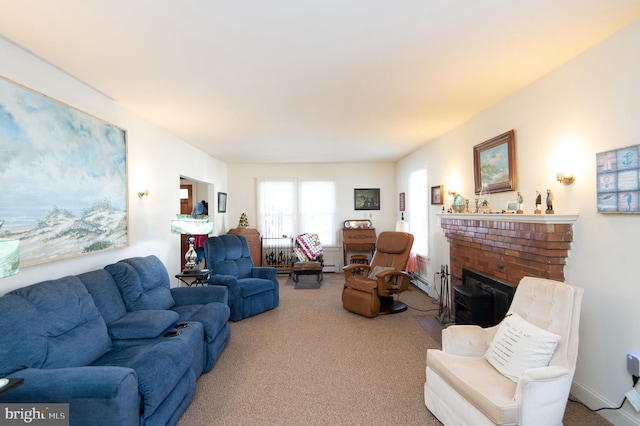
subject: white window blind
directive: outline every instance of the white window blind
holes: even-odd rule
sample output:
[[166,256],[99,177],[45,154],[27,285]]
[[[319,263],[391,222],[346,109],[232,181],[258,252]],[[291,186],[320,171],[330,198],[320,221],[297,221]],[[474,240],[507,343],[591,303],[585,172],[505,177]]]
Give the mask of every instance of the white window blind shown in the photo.
[[328,246],[336,244],[336,230],[335,226],[336,210],[336,200],[335,181],[328,179],[306,179],[302,180],[290,179],[264,179],[259,181],[258,196],[260,231],[263,236],[268,238],[293,237],[305,232],[318,234],[322,244]]
[[263,237],[268,238],[279,238],[285,236],[291,237],[295,231],[295,213],[296,207],[295,192],[295,180],[291,179],[281,179],[277,180],[263,180],[259,181],[258,201],[259,219],[260,225],[259,229]]

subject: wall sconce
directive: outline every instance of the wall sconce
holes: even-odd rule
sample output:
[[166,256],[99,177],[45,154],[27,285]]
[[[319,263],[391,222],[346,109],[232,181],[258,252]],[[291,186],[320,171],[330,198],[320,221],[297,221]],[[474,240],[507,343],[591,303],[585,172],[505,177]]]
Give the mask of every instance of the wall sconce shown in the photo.
[[137,194],[139,198],[143,198],[149,195],[149,190],[145,189],[146,190],[138,191]]
[[575,178],[574,173],[565,175],[564,173],[557,173],[557,181],[563,184],[568,185],[574,182]]
[[448,196],[449,195],[455,196],[457,193],[457,191],[455,191],[449,190],[448,192]]

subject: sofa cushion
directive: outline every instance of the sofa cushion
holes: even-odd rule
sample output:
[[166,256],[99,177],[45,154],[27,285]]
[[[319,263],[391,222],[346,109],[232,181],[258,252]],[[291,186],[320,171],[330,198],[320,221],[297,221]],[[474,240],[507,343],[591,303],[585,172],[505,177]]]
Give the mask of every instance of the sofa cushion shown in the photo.
[[529,369],[548,366],[560,339],[560,336],[540,328],[528,322],[515,313],[511,313],[500,323],[498,330],[485,355],[488,362],[501,373],[516,383],[525,371]]
[[123,300],[128,311],[145,310],[158,310],[169,309],[175,304],[171,295],[169,278],[166,269],[160,260],[155,256],[148,256],[125,259],[104,268],[110,273],[119,289]]
[[[86,366],[110,350],[112,346],[105,323],[86,288],[77,277],[69,276],[55,280],[43,282],[17,289],[2,297],[4,303],[0,307],[0,351],[4,352],[0,357],[3,361],[0,367],[8,372],[23,368],[56,368]],[[8,356],[4,356],[5,350]]]
[[179,322],[199,322],[203,325],[207,342],[212,342],[217,335],[226,325],[230,315],[230,310],[227,304],[218,302],[214,302],[203,305],[197,305],[175,306],[174,309],[179,317]]
[[218,274],[227,275],[231,275],[237,278],[246,278],[251,276],[251,272],[254,267],[247,241],[245,237],[231,234],[224,234],[217,237],[208,239],[205,243],[205,251],[209,253],[208,266]]
[[[43,365],[46,354],[47,341],[44,324],[38,319],[38,309],[26,299],[14,294],[6,294],[0,298],[0,361],[0,377],[3,377],[15,371]],[[23,327],[22,324],[28,324],[28,327]]]
[[345,283],[345,287],[351,288],[365,293],[372,293],[376,291],[377,287],[377,280],[371,280],[364,276],[353,276]]
[[83,283],[94,300],[95,303],[106,323],[109,324],[123,317],[128,312],[118,288],[110,273],[103,269],[100,269],[78,275],[77,276]]
[[178,322],[179,318],[178,313],[168,310],[141,310],[127,313],[126,315],[115,321],[107,325],[109,334],[112,339],[144,339],[157,337],[165,330]]
[[481,411],[496,424],[518,424],[518,406],[514,399],[517,385],[501,374],[482,357],[470,357],[450,354],[439,350],[427,350],[427,381],[429,381],[429,369],[433,370],[438,376],[458,393]]
[[95,361],[92,365],[99,366],[114,366],[131,368],[135,371],[138,379],[138,386],[144,407],[144,417],[151,416],[189,370],[193,359],[193,353],[192,348],[180,341],[167,338],[163,341],[155,344],[134,346],[112,351]]
[[258,294],[268,292],[272,292],[274,289],[273,281],[269,280],[257,278],[246,278],[238,280],[238,284],[241,290],[242,297],[244,298],[252,296]]

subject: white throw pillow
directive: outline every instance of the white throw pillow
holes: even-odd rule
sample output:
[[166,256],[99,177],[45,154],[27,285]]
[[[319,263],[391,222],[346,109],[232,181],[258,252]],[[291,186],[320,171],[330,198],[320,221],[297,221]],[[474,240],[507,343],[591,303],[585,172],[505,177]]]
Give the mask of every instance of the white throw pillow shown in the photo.
[[528,322],[514,312],[508,316],[502,321],[494,338],[485,354],[487,361],[502,374],[516,383],[524,372],[531,368],[543,367],[548,365],[561,337],[538,327]]
[[[394,268],[390,267],[375,266],[371,271],[368,276],[367,278],[371,280],[377,280],[377,274],[389,270],[395,270]],[[392,276],[388,276],[385,278],[387,282],[389,282]]]

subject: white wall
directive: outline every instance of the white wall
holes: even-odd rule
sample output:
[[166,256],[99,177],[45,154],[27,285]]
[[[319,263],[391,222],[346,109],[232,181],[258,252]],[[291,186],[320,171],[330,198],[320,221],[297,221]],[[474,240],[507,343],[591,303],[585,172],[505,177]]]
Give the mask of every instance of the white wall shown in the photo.
[[[230,221],[229,228],[235,228],[242,212],[246,213],[251,226],[258,228],[256,184],[258,178],[330,178],[335,179],[337,191],[337,239],[341,250],[342,245],[341,224],[346,219],[370,219],[376,229],[376,233],[395,229],[395,223],[399,218],[398,194],[395,183],[395,163],[367,163],[361,164],[345,163],[343,164],[228,164],[229,182],[228,215]],[[354,210],[354,188],[380,188],[381,210],[363,211]],[[325,263],[342,265],[342,251],[330,250],[325,256]]]
[[[627,373],[625,355],[630,352],[640,353],[640,287],[638,279],[637,247],[640,240],[640,215],[604,215],[596,213],[595,153],[640,143],[639,111],[640,105],[640,57],[637,53],[640,42],[640,21],[636,21],[604,42],[585,52],[545,77],[478,115],[450,133],[406,157],[398,163],[397,174],[400,189],[413,169],[427,165],[429,186],[444,184],[446,190],[454,189],[473,199],[473,146],[510,129],[516,132],[517,188],[525,196],[525,210],[532,212],[535,190],[553,189],[555,211],[578,210],[580,216],[574,228],[574,241],[565,270],[566,282],[585,288],[581,321],[579,358],[572,392],[592,407],[617,407],[632,384],[631,376]],[[437,220],[438,207],[430,207],[431,265],[449,264],[449,247]],[[602,411],[602,415],[617,424],[640,424],[640,416],[626,403],[622,411]],[[576,175],[576,182],[568,187],[555,181],[555,174],[566,163],[572,166]],[[515,198],[515,192],[493,195],[492,202],[498,207]]]
[[[167,266],[171,277],[180,270],[180,249],[179,236],[170,233],[170,221],[179,210],[179,180],[181,175],[209,183],[224,192],[227,185],[227,169],[225,164],[203,153],[175,137],[139,118],[106,97],[14,45],[0,37],[0,75],[118,126],[127,130],[129,197],[129,219],[130,247],[22,268],[17,275],[0,279],[0,294],[35,282],[83,272],[99,268],[126,257],[156,254]],[[216,213],[213,217],[215,224],[215,233],[223,230],[224,216]],[[137,190],[149,189],[149,196],[143,199],[137,198]],[[177,280],[172,280],[172,285],[177,285]]]

